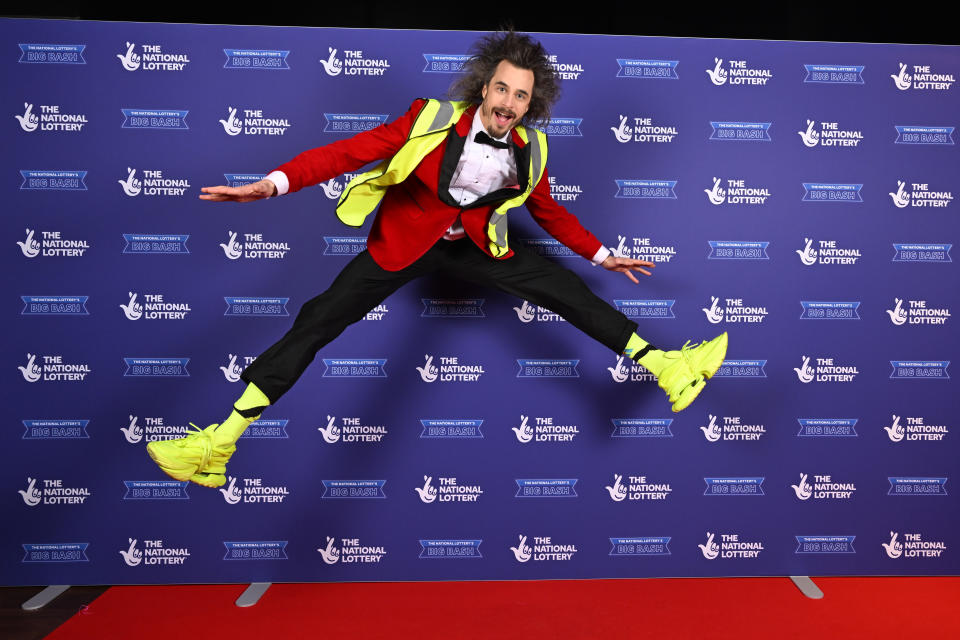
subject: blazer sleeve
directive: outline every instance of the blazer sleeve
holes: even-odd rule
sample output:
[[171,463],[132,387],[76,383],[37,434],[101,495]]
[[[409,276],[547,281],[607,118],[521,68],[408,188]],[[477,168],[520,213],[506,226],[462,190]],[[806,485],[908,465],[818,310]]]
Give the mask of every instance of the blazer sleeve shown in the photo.
[[549,187],[548,173],[545,167],[542,178],[526,200],[525,205],[537,223],[553,237],[579,255],[588,260],[592,260],[602,246],[601,242],[580,223],[578,219],[563,206],[557,203],[550,194]]
[[290,161],[274,169],[284,173],[289,181],[289,192],[294,192],[304,187],[319,184],[345,173],[355,171],[368,163],[394,156],[404,144],[416,118],[427,100],[416,99],[405,114],[392,122],[358,134],[350,138],[338,141],[302,152]]

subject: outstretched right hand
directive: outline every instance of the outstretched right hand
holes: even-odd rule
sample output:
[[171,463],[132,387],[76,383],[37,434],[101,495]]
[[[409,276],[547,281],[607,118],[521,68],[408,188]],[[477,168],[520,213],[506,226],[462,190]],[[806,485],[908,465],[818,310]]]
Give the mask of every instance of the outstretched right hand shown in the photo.
[[265,179],[260,181],[239,187],[217,186],[200,188],[202,193],[199,198],[204,200],[217,201],[247,202],[269,198],[277,195],[276,185],[270,180]]

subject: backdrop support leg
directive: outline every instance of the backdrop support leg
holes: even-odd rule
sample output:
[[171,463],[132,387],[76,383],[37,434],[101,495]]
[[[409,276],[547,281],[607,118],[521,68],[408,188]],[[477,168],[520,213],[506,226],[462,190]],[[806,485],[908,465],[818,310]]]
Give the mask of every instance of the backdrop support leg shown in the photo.
[[36,595],[32,597],[21,605],[21,609],[31,611],[41,609],[63,593],[70,588],[70,585],[52,585],[46,587]]
[[807,576],[790,576],[790,579],[805,596],[811,599],[821,599],[825,596],[820,588]]
[[251,583],[235,602],[236,606],[241,607],[249,607],[255,605],[266,591],[270,587],[272,583],[266,582],[258,582],[256,583]]

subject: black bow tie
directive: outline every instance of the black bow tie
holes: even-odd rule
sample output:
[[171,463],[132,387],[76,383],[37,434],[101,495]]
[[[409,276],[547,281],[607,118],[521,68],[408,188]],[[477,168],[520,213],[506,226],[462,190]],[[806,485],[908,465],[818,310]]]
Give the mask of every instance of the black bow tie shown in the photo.
[[474,142],[488,145],[500,149],[506,149],[510,148],[510,144],[495,140],[484,131],[479,131],[474,138]]

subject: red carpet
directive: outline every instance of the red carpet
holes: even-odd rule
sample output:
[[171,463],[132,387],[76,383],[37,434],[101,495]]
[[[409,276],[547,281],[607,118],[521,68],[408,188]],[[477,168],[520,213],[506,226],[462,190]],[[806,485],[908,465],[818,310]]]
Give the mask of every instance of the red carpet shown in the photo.
[[293,584],[272,586],[256,606],[242,610],[232,605],[243,586],[114,587],[51,634],[50,639],[139,639],[220,638],[224,640],[290,638],[496,638],[698,638],[747,640],[757,638],[822,640],[832,638],[960,639],[960,578],[816,578],[826,597],[820,601],[806,599],[787,578],[745,578],[741,579],[685,579],[447,583]]

